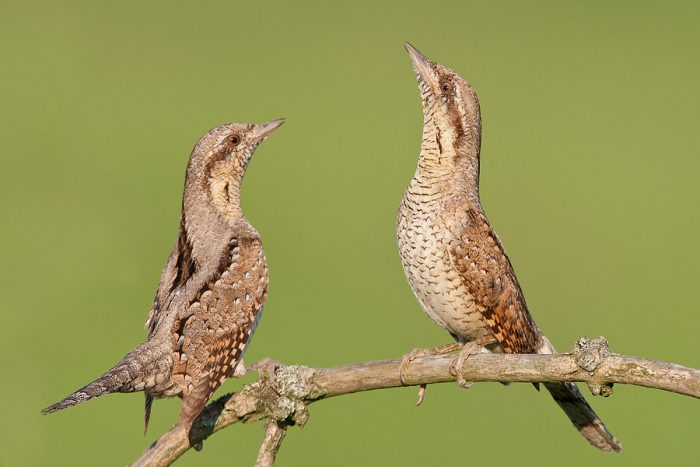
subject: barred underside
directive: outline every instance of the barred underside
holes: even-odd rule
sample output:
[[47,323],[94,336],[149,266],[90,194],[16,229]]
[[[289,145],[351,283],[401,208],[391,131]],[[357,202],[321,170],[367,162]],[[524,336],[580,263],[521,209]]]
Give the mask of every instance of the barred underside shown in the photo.
[[[417,75],[423,105],[424,123],[419,163],[399,208],[397,227],[397,238],[403,267],[412,289],[425,312],[459,342],[475,342],[492,337],[498,344],[495,350],[510,353],[556,353],[552,345],[541,332],[530,314],[512,265],[500,240],[493,229],[482,208],[479,193],[481,118],[477,96],[467,81],[453,71],[428,59],[410,44],[405,44]],[[608,431],[573,383],[547,383],[546,387],[582,435],[593,445],[604,451],[621,451],[620,443]]]

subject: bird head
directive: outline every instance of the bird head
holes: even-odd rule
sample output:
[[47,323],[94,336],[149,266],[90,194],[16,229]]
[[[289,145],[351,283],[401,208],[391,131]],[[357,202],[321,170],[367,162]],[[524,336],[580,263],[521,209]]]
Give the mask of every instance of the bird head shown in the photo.
[[475,92],[467,81],[454,71],[440,64],[430,60],[411,44],[405,42],[405,47],[411,59],[421,94],[425,128],[436,129],[439,136],[441,147],[452,149],[457,153],[466,151],[478,153],[481,137],[481,122],[478,98]]
[[190,157],[186,178],[184,204],[202,203],[202,196],[212,203],[218,210],[236,216],[240,211],[240,186],[253,153],[259,144],[264,140],[276,129],[284,123],[284,119],[278,119],[262,124],[240,123],[231,123],[219,126],[206,133],[195,146]]

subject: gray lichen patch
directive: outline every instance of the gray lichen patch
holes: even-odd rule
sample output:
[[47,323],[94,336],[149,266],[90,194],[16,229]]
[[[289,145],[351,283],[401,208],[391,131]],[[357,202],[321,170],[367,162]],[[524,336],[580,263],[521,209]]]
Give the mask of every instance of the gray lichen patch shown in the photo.
[[279,368],[276,374],[276,381],[281,393],[297,400],[314,400],[323,396],[323,391],[314,382],[314,378],[316,370],[305,366],[297,365],[293,365]]
[[594,339],[589,339],[584,337],[579,339],[574,346],[573,353],[576,363],[583,369],[592,373],[603,363],[604,359],[614,354],[610,349],[606,337],[600,336]]

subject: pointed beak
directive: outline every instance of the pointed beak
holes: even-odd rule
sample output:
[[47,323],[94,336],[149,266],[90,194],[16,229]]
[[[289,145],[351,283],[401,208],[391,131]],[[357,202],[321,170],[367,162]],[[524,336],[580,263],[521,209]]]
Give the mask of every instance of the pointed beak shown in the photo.
[[410,56],[415,72],[421,80],[430,83],[434,78],[434,72],[432,69],[432,62],[410,43],[406,42],[405,41],[404,46]]
[[254,140],[260,142],[270,135],[270,134],[285,122],[285,118],[281,118],[266,123],[255,125],[252,136]]

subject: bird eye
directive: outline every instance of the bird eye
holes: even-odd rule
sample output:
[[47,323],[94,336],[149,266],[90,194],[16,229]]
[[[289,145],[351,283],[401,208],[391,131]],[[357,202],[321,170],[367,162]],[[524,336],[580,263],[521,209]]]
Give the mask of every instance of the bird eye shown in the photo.
[[454,89],[452,84],[448,81],[444,81],[440,83],[440,89],[443,94],[450,94],[453,90]]
[[229,137],[229,141],[232,145],[236,145],[240,143],[241,139],[239,135],[235,134]]

